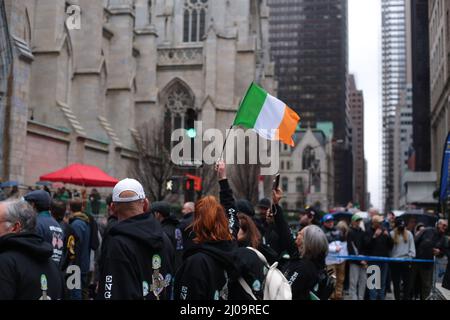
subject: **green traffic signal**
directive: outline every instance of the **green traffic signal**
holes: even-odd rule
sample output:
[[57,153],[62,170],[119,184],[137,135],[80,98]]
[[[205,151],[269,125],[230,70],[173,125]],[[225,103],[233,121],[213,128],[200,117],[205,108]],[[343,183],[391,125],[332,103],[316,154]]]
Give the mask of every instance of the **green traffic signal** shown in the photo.
[[196,138],[197,133],[195,128],[189,128],[191,129],[187,129],[187,133],[188,137],[192,139]]

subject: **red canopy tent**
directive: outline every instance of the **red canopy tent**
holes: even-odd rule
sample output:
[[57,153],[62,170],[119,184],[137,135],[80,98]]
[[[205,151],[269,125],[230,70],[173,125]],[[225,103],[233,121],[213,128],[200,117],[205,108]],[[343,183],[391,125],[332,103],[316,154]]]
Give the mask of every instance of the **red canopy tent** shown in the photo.
[[110,176],[97,167],[93,166],[75,163],[55,172],[44,175],[40,177],[40,181],[45,181],[60,182],[91,187],[114,187],[118,182],[118,180]]

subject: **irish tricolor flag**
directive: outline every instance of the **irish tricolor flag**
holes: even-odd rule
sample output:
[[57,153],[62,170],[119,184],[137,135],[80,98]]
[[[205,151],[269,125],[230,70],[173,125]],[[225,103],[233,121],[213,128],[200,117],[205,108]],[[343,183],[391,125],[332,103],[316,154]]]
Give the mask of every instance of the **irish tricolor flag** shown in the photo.
[[267,93],[265,90],[253,83],[252,83],[245,96],[241,104],[233,125],[241,125],[247,128],[255,130],[261,136],[270,140],[280,140],[286,144],[294,146],[292,136],[295,132],[297,125],[300,120],[298,114],[291,109],[283,102]]

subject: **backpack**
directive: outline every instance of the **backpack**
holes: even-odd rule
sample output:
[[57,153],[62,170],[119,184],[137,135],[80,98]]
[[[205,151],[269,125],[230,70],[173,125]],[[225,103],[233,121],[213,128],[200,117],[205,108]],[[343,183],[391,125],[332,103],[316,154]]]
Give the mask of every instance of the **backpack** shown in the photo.
[[[257,250],[251,247],[246,247],[255,253],[264,265],[268,270],[263,285],[264,290],[263,296],[263,300],[292,300],[292,294],[291,287],[289,283],[281,271],[277,267],[279,262],[276,262],[270,267],[264,255]],[[253,293],[252,290],[245,280],[241,276],[238,281],[242,287],[247,294],[252,297],[253,300],[258,300]]]
[[332,275],[332,270],[328,271],[324,269],[319,272],[319,277],[318,281],[310,293],[310,299],[313,300],[328,300],[334,291],[335,289],[335,280],[333,276]]

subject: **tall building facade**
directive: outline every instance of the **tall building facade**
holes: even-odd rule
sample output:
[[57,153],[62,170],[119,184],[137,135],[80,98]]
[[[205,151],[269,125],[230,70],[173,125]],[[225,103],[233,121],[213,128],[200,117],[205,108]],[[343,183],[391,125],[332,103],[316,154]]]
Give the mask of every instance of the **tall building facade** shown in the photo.
[[405,182],[406,174],[410,171],[414,171],[414,161],[415,155],[413,145],[413,135],[412,90],[411,85],[407,85],[406,89],[401,95],[399,106],[397,108],[395,117],[394,136],[394,169],[393,173],[394,177],[394,191],[392,208],[396,209],[400,209],[400,197],[406,193]]
[[6,105],[8,86],[8,82],[10,78],[11,74],[12,56],[13,58],[11,43],[7,21],[5,4],[3,0],[0,3],[0,175],[1,177],[3,172],[4,154],[4,135],[5,129]]
[[[317,122],[326,121],[332,122],[334,126],[334,139],[344,142],[348,139],[348,132],[346,114],[346,87],[348,68],[348,7],[347,0],[323,0],[319,1],[277,0],[268,0],[271,11],[270,18],[270,41],[272,56],[276,64],[275,73],[278,81],[278,97],[301,114],[301,126],[306,127],[315,127]],[[348,158],[351,153],[346,143],[334,144],[335,178],[335,199],[337,203],[345,204],[352,199],[352,175],[351,168],[348,164]]]
[[420,0],[407,0],[405,4],[406,14],[406,58],[407,63],[406,70],[406,88],[402,94],[400,104],[397,110],[396,115],[394,154],[394,180],[394,208],[406,210],[412,208],[436,209],[433,193],[437,187],[432,184],[436,182],[436,172],[430,172],[431,157],[430,152],[430,81],[428,18],[428,1]]
[[352,139],[351,141],[353,157],[353,165],[354,193],[353,198],[354,204],[359,204],[361,209],[365,210],[369,204],[366,203],[367,199],[366,165],[364,147],[364,98],[363,91],[357,88],[354,75],[350,74],[348,78],[348,102],[351,121],[351,134]]
[[394,209],[395,173],[394,175],[395,161],[395,125],[396,113],[401,101],[401,96],[405,93],[406,87],[406,69],[407,65],[406,52],[406,15],[405,0],[382,0],[381,4],[382,6],[382,120],[383,124],[382,131],[382,146],[383,168],[382,172],[383,176],[382,183],[383,205],[385,211]]
[[211,0],[120,0],[98,1],[86,0],[70,1],[80,7],[80,30],[67,27],[69,1],[59,0],[5,0],[9,32],[14,47],[13,80],[8,87],[7,116],[3,123],[8,126],[3,138],[4,166],[2,179],[15,180],[27,185],[34,185],[41,175],[75,162],[97,165],[117,178],[127,177],[129,166],[136,162],[139,128],[156,126],[164,121],[173,129],[185,126],[187,119],[203,120],[203,128],[217,128],[225,130],[232,123],[240,100],[251,82],[256,81],[273,93],[276,89],[268,48],[268,8],[265,1],[249,0],[233,1]]
[[431,170],[440,173],[445,140],[450,129],[450,39],[450,3],[445,0],[431,0],[429,3],[429,20],[430,64],[430,78],[431,110],[430,120],[431,132]]
[[429,33],[428,29],[429,23],[428,11],[429,7],[429,0],[411,0],[411,43],[412,84],[413,130],[414,166],[414,170],[423,172],[430,171],[431,167],[430,106],[430,70]]

